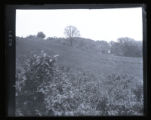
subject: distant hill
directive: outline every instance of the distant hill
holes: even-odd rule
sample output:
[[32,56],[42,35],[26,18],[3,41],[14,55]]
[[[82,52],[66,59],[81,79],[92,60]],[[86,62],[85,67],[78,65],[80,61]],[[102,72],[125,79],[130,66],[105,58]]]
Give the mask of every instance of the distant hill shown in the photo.
[[26,55],[30,57],[33,53],[38,53],[42,50],[44,50],[47,54],[52,55],[58,54],[59,55],[58,60],[58,64],[61,66],[69,67],[70,68],[74,71],[82,70],[90,72],[97,76],[102,75],[102,74],[105,76],[112,73],[123,73],[132,75],[139,78],[142,78],[142,66],[142,60],[141,58],[123,57],[119,56],[115,56],[111,54],[102,54],[100,51],[98,42],[89,39],[79,38],[75,38],[72,48],[68,43],[68,40],[63,38],[49,38],[45,40],[38,38],[21,38],[17,37],[16,42],[16,55],[17,67],[20,67],[23,62],[22,57]]

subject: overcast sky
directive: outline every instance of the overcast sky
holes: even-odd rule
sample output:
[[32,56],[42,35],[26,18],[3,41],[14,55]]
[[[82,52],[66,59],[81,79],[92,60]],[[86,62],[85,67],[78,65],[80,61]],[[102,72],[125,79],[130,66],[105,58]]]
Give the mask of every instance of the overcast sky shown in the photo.
[[54,37],[52,36],[60,37],[65,37],[64,34],[64,28],[69,25],[72,25],[76,27],[80,32],[81,37],[88,38],[95,40],[105,40],[107,41],[116,40],[120,37],[128,37],[132,38],[136,40],[142,40],[142,9],[143,8],[140,7],[136,8],[132,8],[110,9],[72,9],[48,10],[16,10],[16,35],[19,36],[25,37],[29,35],[35,35],[40,31],[44,32],[46,35],[46,37]]

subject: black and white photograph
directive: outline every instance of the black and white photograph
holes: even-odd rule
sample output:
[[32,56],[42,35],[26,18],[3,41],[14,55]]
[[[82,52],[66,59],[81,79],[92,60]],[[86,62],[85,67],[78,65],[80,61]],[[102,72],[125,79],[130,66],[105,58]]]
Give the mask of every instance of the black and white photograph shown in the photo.
[[116,8],[94,9],[16,9],[16,70],[15,93],[15,116],[49,116],[47,117],[56,116],[144,116],[144,103],[143,58],[143,17],[142,15],[143,7],[130,7],[128,8]]

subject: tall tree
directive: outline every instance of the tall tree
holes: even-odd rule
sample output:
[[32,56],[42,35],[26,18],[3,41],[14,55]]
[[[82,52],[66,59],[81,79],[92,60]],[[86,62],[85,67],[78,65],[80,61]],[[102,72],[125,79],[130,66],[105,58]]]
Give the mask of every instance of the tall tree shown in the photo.
[[67,26],[64,31],[65,36],[69,39],[71,47],[73,43],[73,38],[75,37],[79,37],[80,35],[80,33],[78,29],[74,26]]

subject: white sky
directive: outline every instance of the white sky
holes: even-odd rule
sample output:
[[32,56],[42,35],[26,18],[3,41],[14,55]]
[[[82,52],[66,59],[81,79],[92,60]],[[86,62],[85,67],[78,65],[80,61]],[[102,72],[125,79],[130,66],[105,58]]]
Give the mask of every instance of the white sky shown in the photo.
[[16,35],[19,36],[25,37],[29,35],[35,35],[40,31],[44,32],[46,35],[46,37],[54,37],[52,36],[61,37],[65,37],[64,34],[64,28],[69,25],[72,25],[76,27],[80,32],[81,37],[88,38],[95,40],[105,40],[107,41],[116,40],[120,37],[128,37],[132,38],[136,40],[142,40],[142,9],[143,8],[139,7],[137,8],[131,8],[109,9],[67,9],[62,10],[64,9],[57,10],[53,9],[49,10],[39,10],[41,9],[33,10],[23,10],[17,9],[16,12]]

